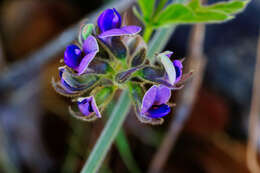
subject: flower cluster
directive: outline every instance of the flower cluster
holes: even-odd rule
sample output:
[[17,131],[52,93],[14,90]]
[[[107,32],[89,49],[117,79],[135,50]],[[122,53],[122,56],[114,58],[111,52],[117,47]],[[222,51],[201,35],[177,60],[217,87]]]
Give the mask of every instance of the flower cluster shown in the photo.
[[127,25],[127,19],[122,19],[119,13],[114,9],[107,9],[100,14],[97,20],[97,25],[91,24],[86,24],[81,27],[79,34],[78,41],[68,46],[64,53],[64,66],[59,67],[59,71],[60,81],[51,80],[56,91],[62,95],[73,98],[74,104],[69,107],[69,112],[75,117],[87,121],[92,121],[101,117],[101,113],[109,102],[112,100],[114,94],[117,89],[124,89],[128,90],[136,111],[137,118],[143,123],[156,124],[161,124],[163,121],[162,117],[167,115],[172,111],[169,102],[172,90],[178,89],[182,87],[182,83],[188,78],[189,74],[183,75],[182,70],[182,61],[172,59],[172,52],[168,51],[155,55],[156,62],[152,63],[146,58],[147,46],[140,35],[141,27],[133,25]]

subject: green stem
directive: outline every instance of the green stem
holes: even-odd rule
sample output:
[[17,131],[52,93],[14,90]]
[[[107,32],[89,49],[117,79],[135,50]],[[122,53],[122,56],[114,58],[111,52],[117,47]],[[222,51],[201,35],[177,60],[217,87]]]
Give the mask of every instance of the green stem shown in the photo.
[[[123,161],[127,168],[128,168],[129,172],[134,173],[141,173],[141,172],[135,160],[131,151],[131,149],[128,141],[127,136],[126,136],[123,128],[121,128],[115,140],[115,143],[121,157]],[[111,101],[109,105],[106,108],[106,115],[110,115],[112,112],[115,106],[116,105],[114,101]],[[108,117],[109,116],[105,117],[108,118]]]
[[108,121],[102,133],[97,142],[88,159],[86,163],[81,171],[81,173],[93,173],[97,172],[108,151],[114,140],[124,121],[126,117],[130,107],[130,100],[127,91],[123,91],[118,102],[119,104],[116,105],[113,112]]
[[145,30],[144,31],[143,38],[146,43],[148,43],[150,38],[151,38],[152,32],[153,32],[153,28],[149,26],[146,26]]
[[168,1],[169,0],[160,0],[158,5],[154,14],[154,18],[157,17],[157,16],[161,11],[164,7]]
[[130,147],[128,141],[122,127],[122,129],[119,132],[116,138],[115,142],[121,156],[129,171],[133,173],[141,173],[141,172],[134,158],[130,149]]

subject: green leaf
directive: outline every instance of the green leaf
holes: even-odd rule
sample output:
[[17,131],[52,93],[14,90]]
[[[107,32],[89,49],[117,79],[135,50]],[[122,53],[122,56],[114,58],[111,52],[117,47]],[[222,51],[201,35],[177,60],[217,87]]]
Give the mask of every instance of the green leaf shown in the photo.
[[244,10],[249,1],[245,1],[235,0],[227,2],[216,3],[216,4],[205,6],[201,5],[199,0],[191,0],[190,2],[185,5],[176,3],[170,5],[164,10],[154,19],[153,23],[153,27],[165,27],[169,26],[173,24],[178,24],[201,23],[214,23],[223,22],[234,18],[234,15]]
[[207,9],[219,11],[224,12],[228,14],[232,14],[236,13],[241,12],[248,3],[250,1],[246,0],[248,1],[238,1],[222,2],[218,3],[208,6],[206,6]]
[[228,20],[235,18],[233,16],[229,16],[222,12],[206,10],[205,11],[201,10],[196,13],[196,16],[189,21],[187,20],[188,22],[193,23],[215,23]]
[[168,6],[167,6],[164,11],[161,12],[155,20],[157,25],[161,26],[162,25],[172,23],[180,23],[186,19],[192,19],[194,15],[193,11],[189,8],[186,6],[182,4],[172,4]]
[[144,20],[149,21],[149,20],[152,16],[154,11],[155,0],[138,0],[138,3],[143,14]]
[[140,21],[142,21],[144,24],[145,22],[142,16],[139,12],[135,6],[134,5],[132,9],[134,14]]
[[156,8],[154,16],[155,14],[155,16],[163,9],[165,5],[168,1],[169,0],[159,0],[158,6]]
[[186,5],[189,7],[194,10],[198,8],[199,6],[200,8],[200,1],[198,0],[192,0]]

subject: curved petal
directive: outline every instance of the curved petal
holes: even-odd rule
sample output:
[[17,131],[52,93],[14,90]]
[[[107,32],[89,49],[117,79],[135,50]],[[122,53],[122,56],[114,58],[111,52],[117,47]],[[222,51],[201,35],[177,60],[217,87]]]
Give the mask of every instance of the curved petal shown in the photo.
[[71,92],[71,93],[76,91],[80,91],[81,89],[70,86],[62,77],[60,83],[61,83],[61,87],[66,91],[69,92]]
[[182,76],[182,70],[183,66],[181,61],[179,60],[174,60],[173,63],[175,68],[176,74],[176,79],[175,83],[179,82]]
[[87,54],[82,60],[79,66],[76,70],[78,71],[78,75],[81,75],[86,72],[86,71],[88,67],[88,66],[95,56],[97,52],[94,52]]
[[95,100],[93,96],[89,96],[91,97],[79,98],[78,99],[78,107],[82,114],[85,114],[83,115],[87,116],[94,112],[98,118],[101,118],[101,115],[99,110],[96,104]]
[[165,116],[169,114],[171,110],[170,106],[169,106],[166,104],[161,104],[163,105],[155,106],[151,107],[148,111],[148,113],[147,111],[149,117],[156,118],[160,118]]
[[101,118],[101,114],[99,110],[97,105],[93,96],[91,96],[91,106],[93,110],[97,116],[97,117]]
[[66,92],[71,93],[75,92],[76,91],[80,91],[81,89],[73,87],[74,86],[68,85],[70,84],[66,82],[63,77],[63,74],[65,70],[64,67],[60,67],[62,68],[59,68],[59,75],[61,79],[60,80],[60,85]]
[[79,65],[76,69],[78,73],[78,75],[79,75],[83,74],[86,70],[89,64],[93,59],[98,52],[99,50],[98,44],[96,38],[91,35],[84,41],[83,46],[83,51],[87,54],[84,57],[81,61]]
[[102,12],[98,18],[97,23],[99,28],[101,32],[104,32],[111,29],[115,28],[119,28],[121,25],[121,17],[119,13],[114,9],[107,9],[103,12]]
[[156,105],[159,105],[164,104],[168,102],[171,96],[171,90],[167,87],[163,85],[159,85],[157,88],[157,92],[155,102]]
[[155,85],[150,88],[149,89],[145,94],[142,100],[141,111],[142,114],[144,114],[151,108],[155,101],[157,93],[157,88]]
[[113,19],[113,28],[120,28],[122,23],[121,15],[119,13],[115,8],[113,8],[115,16]]
[[81,113],[86,116],[90,115],[93,111],[93,109],[91,107],[90,101],[88,98],[81,101],[78,101],[78,107]]
[[165,54],[168,58],[171,58],[172,54],[174,53],[170,51],[166,51]]
[[64,63],[69,67],[73,69],[77,68],[77,66],[78,66],[80,62],[82,57],[81,55],[82,53],[79,47],[73,44],[68,46],[67,47],[64,53]]
[[168,79],[170,84],[173,85],[174,85],[174,84],[176,80],[176,73],[175,68],[172,62],[164,53],[160,53],[158,56],[167,74],[167,79]]
[[104,32],[99,35],[100,38],[103,38],[115,36],[133,35],[134,35],[140,32],[141,31],[141,27],[133,25],[131,26],[127,26],[120,28],[112,29]]
[[98,52],[99,50],[98,44],[96,38],[93,36],[91,35],[90,34],[84,42],[83,45],[83,51],[87,54],[93,52]]

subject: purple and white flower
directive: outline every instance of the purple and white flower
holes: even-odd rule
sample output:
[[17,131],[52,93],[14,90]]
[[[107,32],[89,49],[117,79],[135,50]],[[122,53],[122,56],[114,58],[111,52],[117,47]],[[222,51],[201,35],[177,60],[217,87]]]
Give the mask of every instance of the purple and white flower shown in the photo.
[[93,96],[88,96],[90,97],[82,97],[78,98],[77,105],[78,103],[78,107],[80,111],[84,116],[88,116],[94,113],[95,113],[95,115],[99,118],[101,118],[101,114],[99,110],[97,105]]
[[143,98],[141,107],[141,111],[140,113],[144,116],[146,116],[152,118],[160,118],[165,116],[170,113],[171,109],[169,105],[167,105],[167,103],[169,100],[171,96],[171,90],[167,87],[163,85],[158,85],[160,86],[153,85],[145,94]]
[[[176,74],[176,78],[175,83],[177,83],[181,80],[182,76],[182,70],[183,68],[182,61],[178,60],[171,60],[175,69]],[[171,58],[171,57],[173,53],[174,52],[168,51],[166,55],[170,60]]]
[[86,72],[87,68],[90,63],[94,58],[98,52],[99,50],[98,44],[96,38],[91,35],[90,34],[84,42],[82,48],[82,50],[76,45],[73,44],[68,46],[65,51],[64,56],[64,61],[67,66],[76,71],[78,75],[81,75]]

